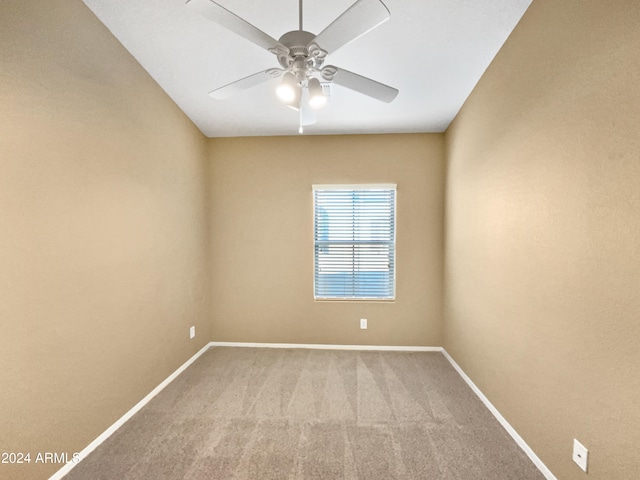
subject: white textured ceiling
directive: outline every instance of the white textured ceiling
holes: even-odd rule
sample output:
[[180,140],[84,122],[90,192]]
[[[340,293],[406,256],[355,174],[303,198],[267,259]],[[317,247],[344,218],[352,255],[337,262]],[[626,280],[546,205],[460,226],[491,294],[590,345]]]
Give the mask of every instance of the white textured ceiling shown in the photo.
[[[336,85],[332,86],[331,102],[319,111],[317,123],[305,128],[305,134],[443,132],[455,116],[479,79],[528,7],[532,0],[383,0],[391,13],[390,20],[330,55],[327,62],[397,88],[401,92],[392,103],[387,104]],[[274,93],[276,80],[254,87],[226,100],[216,100],[208,96],[209,91],[245,76],[279,65],[275,56],[194,12],[181,0],[84,0],[87,5],[200,129],[208,137],[279,135],[297,134],[298,114],[280,103]],[[298,28],[298,2],[294,0],[216,0],[221,4],[276,39],[284,33]],[[304,29],[318,34],[356,0],[306,0],[304,4]]]

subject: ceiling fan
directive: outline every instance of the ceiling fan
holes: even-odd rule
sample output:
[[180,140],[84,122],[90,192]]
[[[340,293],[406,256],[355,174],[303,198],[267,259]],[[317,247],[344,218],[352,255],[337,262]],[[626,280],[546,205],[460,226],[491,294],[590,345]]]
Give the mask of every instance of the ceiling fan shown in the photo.
[[285,33],[277,40],[212,0],[187,0],[187,6],[207,18],[276,55],[281,68],[270,68],[240,79],[209,92],[210,96],[216,99],[223,99],[272,79],[283,77],[276,89],[276,94],[284,104],[300,112],[300,134],[304,125],[310,125],[316,122],[315,109],[322,107],[328,101],[323,86],[334,83],[389,104],[397,96],[398,90],[364,76],[324,63],[328,55],[385,22],[390,16],[390,12],[381,0],[358,0],[319,34],[315,35],[303,29],[303,1],[299,0],[299,29]]

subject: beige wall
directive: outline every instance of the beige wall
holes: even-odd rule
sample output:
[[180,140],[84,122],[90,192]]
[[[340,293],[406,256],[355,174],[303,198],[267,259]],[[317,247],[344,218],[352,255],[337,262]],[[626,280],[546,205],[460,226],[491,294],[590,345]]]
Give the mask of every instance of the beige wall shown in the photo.
[[[62,465],[34,465],[36,452],[78,452],[210,340],[206,210],[206,140],[80,0],[31,1],[2,0],[0,10],[0,452],[32,452],[32,464],[14,468],[0,463],[0,479],[45,479]],[[188,326],[196,324],[198,337],[188,340]]]
[[610,480],[640,478],[640,183],[640,9],[637,1],[535,0],[468,100],[447,134],[448,161],[446,267],[446,348],[560,480],[587,478],[571,461],[572,440],[577,437],[590,451],[590,479]]
[[[387,135],[214,139],[210,141],[211,171],[212,279],[213,313],[212,338],[217,341],[393,345],[442,345],[442,276],[444,157],[443,134],[417,134],[413,135]],[[313,228],[312,185],[333,183],[397,183],[397,297],[395,302],[315,302],[313,298]],[[368,330],[359,330],[359,318],[369,319]]]

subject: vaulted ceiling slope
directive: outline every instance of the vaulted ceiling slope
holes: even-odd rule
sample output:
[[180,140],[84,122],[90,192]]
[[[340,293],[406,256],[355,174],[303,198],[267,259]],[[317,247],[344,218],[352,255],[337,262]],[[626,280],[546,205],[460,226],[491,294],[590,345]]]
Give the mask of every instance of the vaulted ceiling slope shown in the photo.
[[[385,103],[337,85],[331,85],[329,103],[317,113],[317,122],[305,128],[305,134],[332,134],[442,132],[447,128],[486,69],[530,4],[530,0],[383,0],[390,12],[390,20],[331,54],[329,63],[397,88],[400,93],[391,103]],[[208,92],[248,75],[279,65],[275,56],[198,14],[181,0],[83,0],[86,4],[199,128],[208,137],[290,135],[298,132],[299,114],[279,101],[274,92],[278,79],[271,80],[224,100],[211,99]],[[277,39],[284,33],[298,28],[298,2],[294,0],[215,0],[221,5]],[[305,0],[303,12],[303,29],[318,34],[352,4],[354,0]]]

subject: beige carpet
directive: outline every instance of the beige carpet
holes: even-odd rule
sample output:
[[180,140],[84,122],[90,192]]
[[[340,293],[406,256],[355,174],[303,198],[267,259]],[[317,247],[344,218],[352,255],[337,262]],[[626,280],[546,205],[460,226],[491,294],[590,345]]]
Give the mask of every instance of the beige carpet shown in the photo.
[[335,351],[324,350],[215,347],[210,349],[144,408],[67,475],[66,480],[131,479],[352,479],[378,480],[406,479],[507,480],[540,480],[544,478],[440,353]]

